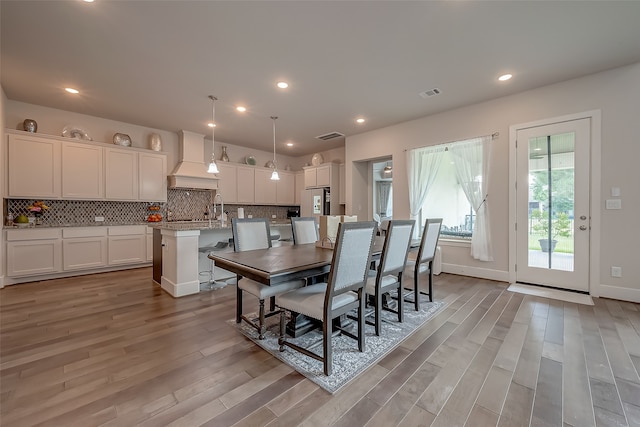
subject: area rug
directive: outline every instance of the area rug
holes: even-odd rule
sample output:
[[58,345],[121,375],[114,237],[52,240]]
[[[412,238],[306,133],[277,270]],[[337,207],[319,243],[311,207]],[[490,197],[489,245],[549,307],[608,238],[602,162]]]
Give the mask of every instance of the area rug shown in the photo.
[[[258,335],[256,330],[244,322],[236,324],[234,319],[227,321],[247,337],[274,356],[290,366],[330,393],[336,392],[382,358],[427,321],[440,309],[444,306],[444,302],[428,302],[428,298],[423,296],[425,302],[421,301],[421,310],[417,312],[413,309],[413,304],[405,304],[404,321],[399,323],[395,314],[384,311],[381,336],[376,336],[374,327],[366,324],[365,331],[365,349],[362,353],[358,351],[357,341],[343,335],[333,336],[333,373],[329,376],[324,375],[322,362],[313,359],[287,347],[280,353],[278,344],[279,328],[279,316],[273,316],[267,319],[267,331],[263,340],[258,340]],[[305,347],[317,342],[321,342],[312,351],[322,355],[322,331],[317,329],[296,338],[288,338],[292,342]]]

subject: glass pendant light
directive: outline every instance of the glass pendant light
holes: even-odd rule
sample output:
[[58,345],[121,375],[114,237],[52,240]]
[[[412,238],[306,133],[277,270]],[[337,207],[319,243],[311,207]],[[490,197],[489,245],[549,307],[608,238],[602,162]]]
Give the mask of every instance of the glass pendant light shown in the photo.
[[212,101],[212,106],[213,104],[212,111],[212,149],[211,160],[208,168],[207,173],[215,174],[219,173],[217,165],[215,161],[215,129],[216,125],[215,120],[215,103],[217,99],[214,95],[209,95],[209,97]]
[[273,122],[273,160],[274,168],[270,179],[273,180],[280,180],[279,175],[277,170],[276,155],[276,122],[277,116],[271,116],[271,118]]

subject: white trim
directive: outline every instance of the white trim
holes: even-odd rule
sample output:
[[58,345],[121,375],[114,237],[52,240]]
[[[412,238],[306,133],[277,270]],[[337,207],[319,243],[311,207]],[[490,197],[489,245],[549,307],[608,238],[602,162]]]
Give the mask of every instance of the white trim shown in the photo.
[[146,262],[127,265],[122,265],[99,268],[95,268],[78,271],[67,271],[53,274],[35,275],[19,277],[0,276],[0,289],[4,287],[23,283],[38,282],[48,280],[72,277],[94,274],[119,271],[131,269],[144,268],[150,267],[153,264],[150,262]]
[[507,271],[488,269],[463,265],[452,264],[446,263],[442,263],[442,272],[447,273],[465,276],[474,277],[490,280],[505,282],[507,282],[509,278]]
[[508,279],[509,283],[516,283],[516,277],[515,265],[516,259],[516,232],[515,228],[516,218],[516,153],[515,146],[517,134],[519,130],[562,122],[577,120],[586,118],[590,119],[591,124],[590,147],[590,214],[591,218],[590,227],[592,231],[590,235],[589,276],[589,295],[596,297],[600,296],[603,287],[600,283],[600,232],[601,214],[600,209],[601,193],[601,111],[600,109],[524,123],[509,126],[509,199],[512,203],[509,203],[509,264]]
[[614,299],[638,303],[640,303],[640,289],[636,289],[630,288],[599,284],[598,288],[599,288],[600,293],[599,297],[609,298]]
[[454,239],[443,238],[442,235],[441,235],[438,241],[438,245],[440,246],[457,247],[461,247],[470,248],[471,246],[471,242],[470,240]]

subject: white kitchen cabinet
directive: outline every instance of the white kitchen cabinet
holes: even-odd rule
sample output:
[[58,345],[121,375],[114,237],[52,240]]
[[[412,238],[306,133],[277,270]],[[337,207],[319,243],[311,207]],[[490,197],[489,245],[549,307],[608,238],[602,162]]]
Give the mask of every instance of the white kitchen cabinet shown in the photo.
[[238,203],[238,188],[237,169],[237,165],[224,162],[217,162],[218,168],[220,172],[218,175],[219,176],[218,187],[216,193],[221,195],[224,203]]
[[276,203],[280,205],[295,205],[295,174],[283,171],[279,172],[280,180],[276,182]]
[[45,137],[40,137],[29,134],[8,134],[8,141],[7,164],[8,165],[8,197],[27,198],[60,199],[61,195],[61,155],[60,142],[51,140]]
[[276,204],[276,182],[270,179],[273,171],[270,169],[255,169],[255,198],[254,200],[256,204]]
[[311,188],[315,188],[317,185],[317,172],[316,174],[317,169],[314,167],[308,167],[304,169],[304,184],[306,189]]
[[146,234],[146,230],[147,226],[142,225],[140,226],[114,226],[108,228],[108,265],[118,265],[142,263],[146,261],[146,247],[147,243]]
[[255,203],[255,168],[250,166],[239,166],[237,168],[237,203]]
[[63,240],[62,241],[63,263],[63,270],[68,271],[81,270],[104,267],[107,265],[107,254],[108,248],[107,231],[107,227],[74,227],[62,229]]
[[33,276],[56,273],[61,271],[61,262],[62,258],[60,229],[56,228],[51,228],[47,229],[7,230],[6,235],[7,244],[6,248],[7,252],[7,277]]
[[337,182],[337,168],[334,172],[334,167],[332,163],[328,163],[318,166],[304,167],[304,174],[305,188],[331,187],[333,183],[334,173],[336,176],[336,184]]
[[140,201],[163,202],[167,201],[167,162],[166,155],[153,153],[137,152],[138,160],[138,198]]
[[62,197],[66,199],[80,199],[99,200],[104,198],[103,148],[98,146],[80,143],[65,142],[61,144],[61,163]]
[[107,200],[138,200],[138,165],[137,152],[113,148],[105,148],[105,195]]
[[302,193],[305,189],[305,182],[304,180],[305,176],[304,171],[300,171],[295,173],[295,182],[294,189],[295,193],[294,202],[295,205],[301,205],[302,201]]
[[151,227],[147,227],[146,234],[146,259],[149,263],[153,261],[153,228]]

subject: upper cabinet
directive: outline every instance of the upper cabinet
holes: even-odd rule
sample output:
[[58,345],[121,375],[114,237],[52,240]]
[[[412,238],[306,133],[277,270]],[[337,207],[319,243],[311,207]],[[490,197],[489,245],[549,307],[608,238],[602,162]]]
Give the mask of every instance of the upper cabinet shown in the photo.
[[165,154],[134,148],[117,148],[112,145],[93,142],[86,142],[51,136],[30,134],[18,131],[8,131],[7,140],[7,180],[9,197],[23,198],[94,200],[166,201],[167,197],[166,183],[167,167]]
[[8,139],[7,168],[8,197],[57,199],[61,198],[61,142],[28,134],[9,134]]
[[101,147],[79,143],[65,143],[61,145],[62,169],[62,198],[69,199],[85,199],[94,200],[104,198],[103,148]]
[[237,202],[241,204],[250,203],[255,203],[255,168],[251,166],[245,166],[237,165]]
[[272,170],[270,169],[255,169],[255,204],[276,204],[277,187],[276,182],[271,180]]
[[282,171],[279,172],[280,180],[276,182],[276,203],[280,205],[295,205],[295,174],[290,172]]
[[221,195],[224,203],[238,203],[238,190],[237,167],[238,166],[221,161],[217,163],[219,171],[218,178],[219,176],[218,187],[216,193]]
[[295,205],[295,176],[294,172],[279,171],[280,181],[271,181],[272,169],[252,166],[235,163],[218,162],[219,177],[217,193],[222,196],[224,203],[243,204],[278,205]]
[[301,205],[302,200],[302,195],[305,188],[304,175],[305,177],[304,171],[300,171],[295,173],[295,181],[294,192],[295,190],[294,203],[296,205]]
[[331,162],[317,166],[305,167],[304,170],[304,176],[305,188],[330,187],[335,184],[337,185],[338,175],[338,165],[334,166]]
[[167,162],[166,155],[154,153],[138,152],[138,168],[139,200],[152,202],[157,201],[167,201],[167,186],[166,182],[167,172]]

